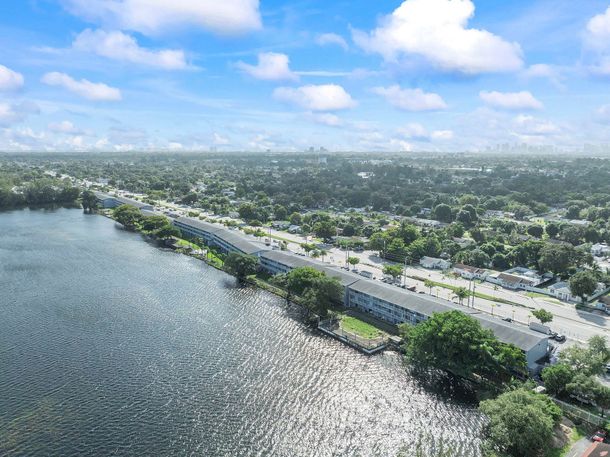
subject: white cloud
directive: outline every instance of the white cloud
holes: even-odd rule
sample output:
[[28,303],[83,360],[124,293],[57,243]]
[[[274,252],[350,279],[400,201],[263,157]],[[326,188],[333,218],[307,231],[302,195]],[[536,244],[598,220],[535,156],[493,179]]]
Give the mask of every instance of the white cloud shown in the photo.
[[23,75],[8,68],[6,66],[0,65],[0,91],[14,91],[22,88],[24,84],[24,80]]
[[339,127],[343,125],[343,121],[337,115],[330,113],[308,113],[307,118],[311,120],[316,123],[332,127]]
[[333,111],[346,109],[354,107],[356,104],[350,95],[342,86],[334,84],[326,84],[322,85],[308,85],[297,88],[282,87],[275,89],[273,96],[278,100],[296,105],[310,111]]
[[485,30],[467,28],[468,21],[473,17],[475,8],[472,0],[405,0],[393,13],[383,18],[377,28],[369,33],[353,30],[353,40],[366,51],[381,54],[387,62],[400,62],[402,58],[412,55],[420,56],[435,66],[446,71],[454,71],[470,74],[494,72],[516,71],[523,66],[521,47],[516,43],[510,43]]
[[18,122],[22,121],[24,118],[23,114],[16,110],[15,106],[11,105],[7,103],[0,103],[0,125],[5,126]]
[[0,102],[0,126],[9,126],[9,125],[21,122],[26,119],[27,116],[31,114],[38,114],[40,111],[39,107],[33,102],[24,102],[17,104],[11,104],[3,102]]
[[104,57],[120,61],[128,62],[172,70],[184,69],[188,67],[183,50],[163,50],[153,51],[140,47],[135,39],[129,35],[119,31],[110,31],[86,29],[76,37],[72,47],[78,50],[87,52],[91,52]]
[[541,78],[546,79],[552,83],[555,87],[562,90],[566,88],[562,81],[562,75],[560,71],[557,67],[546,64],[533,64],[524,70],[520,75],[526,79],[532,79]]
[[65,134],[80,135],[84,133],[81,129],[77,128],[72,122],[65,120],[64,121],[51,123],[48,126],[49,130],[53,132]]
[[62,87],[86,99],[96,101],[116,101],[122,99],[121,93],[119,89],[111,87],[103,83],[94,83],[84,79],[77,81],[65,73],[53,72],[43,75],[42,82],[48,85]]
[[528,91],[514,92],[480,91],[479,96],[483,102],[492,107],[509,110],[537,110],[543,108],[543,104],[539,101]]
[[72,13],[87,20],[101,23],[115,28],[132,30],[147,34],[156,34],[170,30],[188,26],[200,27],[220,35],[233,35],[261,29],[262,25],[259,8],[259,0],[95,0],[62,0],[68,10]]
[[258,54],[258,61],[257,65],[251,65],[241,61],[236,64],[237,68],[238,68],[256,79],[273,81],[286,80],[298,80],[298,76],[289,69],[289,58],[287,55],[279,53],[268,52]]
[[345,50],[347,50],[349,47],[345,39],[341,36],[337,34],[333,33],[325,33],[319,35],[316,39],[316,43],[321,46],[331,45],[335,45],[339,46]]
[[398,85],[394,85],[389,87],[377,87],[373,89],[373,92],[383,97],[392,105],[400,109],[408,111],[424,111],[443,110],[447,108],[447,105],[440,95],[433,93],[427,93],[418,88],[414,89],[403,89]]
[[535,136],[545,136],[558,133],[560,132],[560,128],[552,122],[547,120],[542,120],[529,115],[518,115],[513,121],[519,134]]
[[431,137],[432,140],[437,140],[448,141],[453,139],[454,135],[453,131],[449,130],[437,130],[432,132]]
[[584,44],[587,52],[584,57],[590,64],[589,69],[592,73],[605,76],[610,75],[610,6],[606,11],[593,17],[588,21],[584,35]]
[[453,139],[453,131],[449,130],[435,130],[430,132],[422,125],[418,123],[411,123],[397,130],[405,138],[417,141],[422,141],[426,142],[431,141],[445,141]]
[[227,138],[215,132],[213,135],[213,143],[216,145],[226,145],[230,144],[230,140]]
[[589,20],[586,27],[585,38],[586,44],[591,47],[601,49],[607,49],[610,45],[610,6],[604,13],[596,15]]

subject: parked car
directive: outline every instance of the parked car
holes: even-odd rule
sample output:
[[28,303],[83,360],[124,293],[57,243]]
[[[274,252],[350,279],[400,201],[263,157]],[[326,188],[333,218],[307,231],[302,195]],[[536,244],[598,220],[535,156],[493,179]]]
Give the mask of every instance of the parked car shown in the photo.
[[602,430],[597,430],[591,437],[591,441],[600,442],[604,442],[605,439],[607,434],[606,431]]
[[562,334],[555,334],[553,337],[555,341],[560,342],[565,342],[566,340],[566,336]]
[[514,320],[513,319],[509,317],[502,318],[503,321],[510,323]]

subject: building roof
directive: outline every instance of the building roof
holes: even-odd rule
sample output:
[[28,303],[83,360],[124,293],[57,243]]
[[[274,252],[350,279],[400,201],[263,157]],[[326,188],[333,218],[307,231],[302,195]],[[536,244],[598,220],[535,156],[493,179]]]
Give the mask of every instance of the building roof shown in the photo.
[[100,200],[112,199],[119,203],[136,207],[137,208],[152,207],[153,205],[132,199],[126,197],[118,196],[114,196],[101,192],[94,191],[94,193],[97,199]]
[[411,291],[405,290],[396,286],[386,284],[376,281],[364,279],[350,286],[350,289],[359,292],[375,297],[404,308],[430,317],[434,312],[445,312],[455,310],[459,310],[469,315],[478,312],[466,307],[460,306],[448,301],[423,294],[419,294]]
[[224,241],[245,254],[250,255],[269,249],[266,246],[252,242],[248,240],[242,235],[233,231],[225,229],[222,229],[214,233],[214,236],[219,239]]
[[519,276],[507,273],[501,273],[498,275],[498,279],[502,280],[503,282],[516,284],[521,283],[525,283],[529,285],[533,285],[537,283],[538,282],[533,279],[521,276]]
[[199,229],[208,233],[213,234],[220,231],[226,230],[225,228],[218,225],[213,224],[197,219],[186,217],[179,217],[175,220],[183,224],[194,228]]
[[453,268],[456,269],[467,271],[474,274],[482,272],[486,271],[485,270],[480,268],[475,267],[459,263],[453,265]]
[[420,262],[424,262],[425,263],[429,262],[436,263],[441,262],[450,263],[446,260],[443,260],[443,259],[425,256],[423,256],[420,260]]
[[307,267],[311,267],[317,270],[324,272],[327,276],[337,278],[342,285],[345,286],[351,285],[364,278],[358,275],[327,264],[323,262],[307,257],[298,256],[293,253],[284,251],[265,251],[260,257],[275,261],[290,268]]
[[548,337],[524,327],[519,327],[515,324],[505,322],[497,318],[482,314],[477,314],[472,317],[477,319],[483,328],[490,329],[501,342],[511,344],[526,352],[539,344],[543,340],[548,341]]

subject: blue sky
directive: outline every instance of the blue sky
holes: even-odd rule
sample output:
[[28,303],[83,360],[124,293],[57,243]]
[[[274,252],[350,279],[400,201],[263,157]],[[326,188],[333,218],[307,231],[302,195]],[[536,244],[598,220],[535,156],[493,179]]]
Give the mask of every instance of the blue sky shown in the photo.
[[331,150],[378,151],[448,151],[483,150],[503,143],[581,149],[584,144],[602,145],[610,144],[610,1],[572,1],[368,0],[336,1],[222,0],[26,0],[0,2],[0,150],[268,150],[300,151],[312,146]]

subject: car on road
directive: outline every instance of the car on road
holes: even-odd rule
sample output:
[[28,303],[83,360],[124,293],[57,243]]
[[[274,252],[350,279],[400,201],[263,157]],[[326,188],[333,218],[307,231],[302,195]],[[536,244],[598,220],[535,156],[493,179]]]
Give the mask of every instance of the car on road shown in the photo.
[[607,435],[606,431],[602,430],[597,430],[591,437],[591,441],[598,442],[604,442],[604,439],[605,441]]
[[553,337],[554,340],[558,342],[565,342],[566,340],[566,336],[562,334],[555,334]]
[[510,323],[514,320],[513,319],[509,317],[505,317],[501,319],[504,321]]

